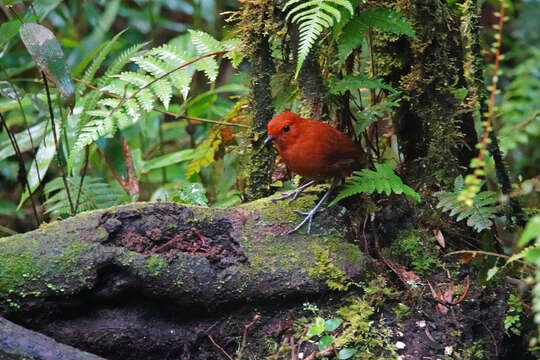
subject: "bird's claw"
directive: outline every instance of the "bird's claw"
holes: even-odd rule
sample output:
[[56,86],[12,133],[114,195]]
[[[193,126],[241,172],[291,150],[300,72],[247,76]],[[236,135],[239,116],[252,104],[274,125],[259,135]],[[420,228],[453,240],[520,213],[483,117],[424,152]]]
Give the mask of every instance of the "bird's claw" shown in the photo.
[[311,229],[313,218],[317,213],[322,212],[325,210],[322,208],[316,208],[312,210],[307,212],[306,212],[298,210],[293,210],[296,212],[302,215],[306,215],[306,216],[302,222],[297,225],[294,229],[288,232],[288,234],[291,234],[295,232],[301,228],[308,221],[307,234],[309,234]]
[[283,195],[279,197],[271,199],[272,202],[280,201],[288,198],[292,196],[292,200],[291,198],[288,202],[289,203],[296,199],[298,195],[299,195],[301,191],[294,190],[290,192],[286,192],[280,193]]
[[320,208],[318,209],[317,210],[313,212],[313,211],[314,210],[310,211],[305,212],[307,211],[293,210],[297,213],[303,215],[309,215],[312,211],[314,216],[316,213],[323,212],[324,210],[324,208]]

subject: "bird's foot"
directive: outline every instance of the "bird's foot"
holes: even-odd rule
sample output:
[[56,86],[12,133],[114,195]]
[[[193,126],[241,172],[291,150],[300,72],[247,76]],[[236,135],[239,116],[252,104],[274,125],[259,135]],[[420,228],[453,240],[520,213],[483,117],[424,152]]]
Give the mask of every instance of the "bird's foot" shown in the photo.
[[294,229],[288,232],[288,234],[291,234],[295,232],[301,228],[306,222],[308,223],[307,232],[309,234],[311,229],[313,218],[317,213],[325,211],[323,210],[325,209],[315,207],[310,211],[306,212],[298,210],[294,211],[298,213],[306,216],[302,222],[297,225]]
[[280,201],[286,199],[290,197],[293,197],[287,202],[289,203],[295,200],[301,192],[303,192],[307,187],[311,186],[314,182],[315,181],[311,181],[289,192],[283,192],[281,197],[271,199],[272,202]]

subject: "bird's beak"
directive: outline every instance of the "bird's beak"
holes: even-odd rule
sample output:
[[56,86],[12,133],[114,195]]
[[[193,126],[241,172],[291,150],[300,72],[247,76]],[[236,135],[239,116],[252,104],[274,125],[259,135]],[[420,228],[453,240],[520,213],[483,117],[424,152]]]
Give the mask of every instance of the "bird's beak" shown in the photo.
[[277,137],[271,135],[267,135],[269,136],[265,139],[264,144],[265,145],[266,145]]

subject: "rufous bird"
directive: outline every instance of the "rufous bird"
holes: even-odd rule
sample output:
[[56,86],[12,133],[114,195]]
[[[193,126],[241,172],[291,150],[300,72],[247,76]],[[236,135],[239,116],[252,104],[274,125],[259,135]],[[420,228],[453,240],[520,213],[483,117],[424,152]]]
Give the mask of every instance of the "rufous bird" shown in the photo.
[[[268,135],[265,141],[265,145],[272,141],[275,145],[283,161],[289,170],[311,180],[291,192],[283,193],[281,197],[271,200],[276,201],[292,197],[289,202],[295,200],[301,192],[319,180],[342,177],[349,174],[353,170],[361,168],[365,165],[365,154],[360,146],[346,135],[333,127],[323,122],[305,119],[292,112],[285,112],[275,116],[267,125]],[[307,217],[289,233],[299,230],[307,221],[308,225],[307,232],[310,233],[313,217],[318,212],[323,210],[319,209],[337,185],[334,180],[331,186],[312,210],[308,212],[295,211]]]

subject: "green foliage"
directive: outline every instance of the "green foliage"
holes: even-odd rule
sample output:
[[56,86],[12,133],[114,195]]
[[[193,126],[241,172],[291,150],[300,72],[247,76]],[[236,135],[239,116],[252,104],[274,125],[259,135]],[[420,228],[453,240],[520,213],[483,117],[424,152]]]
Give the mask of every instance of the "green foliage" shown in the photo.
[[441,265],[441,262],[430,246],[435,246],[435,239],[432,244],[426,244],[420,235],[416,231],[410,230],[405,230],[400,232],[397,238],[393,242],[390,248],[392,254],[404,260],[406,266],[412,268],[413,272],[418,275],[424,275],[434,270]]
[[308,275],[315,279],[324,280],[331,290],[344,291],[348,290],[350,286],[355,284],[348,277],[345,272],[333,263],[330,257],[330,251],[321,248],[317,248],[314,255],[316,263],[314,267],[308,270]]
[[349,0],[312,0],[308,1],[294,0],[289,0],[284,6],[283,11],[287,11],[286,20],[299,24],[299,30],[300,36],[298,48],[298,56],[296,72],[297,77],[304,61],[309,54],[315,42],[325,28],[330,28],[341,20],[341,13],[338,6],[345,7],[351,14],[355,13],[353,7]]
[[331,206],[343,199],[360,193],[364,193],[371,194],[375,192],[390,195],[392,192],[398,194],[404,194],[417,202],[420,202],[420,195],[411,188],[403,183],[400,177],[396,175],[390,166],[386,164],[381,164],[375,163],[376,172],[368,169],[363,169],[360,171],[355,171],[353,176],[347,180],[347,185],[340,192],[336,198],[328,205]]
[[474,229],[478,232],[491,228],[493,224],[492,219],[495,218],[498,208],[497,204],[498,200],[497,192],[487,191],[480,192],[472,199],[473,203],[471,206],[467,206],[464,202],[460,201],[459,197],[464,187],[464,178],[460,175],[454,180],[454,192],[439,191],[434,194],[439,200],[436,208],[442,208],[443,212],[450,212],[450,216],[457,216],[456,221],[467,219],[466,224]]
[[[70,177],[66,179],[70,191],[72,203],[74,207],[77,203],[76,194],[80,192],[80,196],[77,211],[78,212],[102,208],[112,206],[118,204],[123,197],[123,192],[109,186],[103,179],[89,176],[84,177],[82,189],[80,189],[80,177]],[[71,215],[70,205],[62,177],[57,177],[46,184],[44,190],[47,200],[45,203],[46,213],[61,216]]]
[[368,28],[374,28],[384,32],[393,33],[399,35],[404,35],[415,38],[415,32],[408,20],[394,10],[386,8],[376,8],[362,11],[350,20],[344,28],[341,36],[339,40],[338,55],[339,62],[343,62],[351,52],[362,44],[363,40],[363,35]]
[[521,299],[517,297],[513,294],[510,294],[508,301],[508,308],[507,314],[504,320],[504,326],[505,332],[509,337],[511,333],[518,336],[521,336],[522,324],[521,318],[523,315],[523,309]]
[[348,75],[341,79],[331,79],[329,86],[329,92],[332,94],[342,94],[348,91],[353,91],[361,88],[372,89],[384,89],[396,94],[396,90],[379,78],[370,78],[363,74],[353,76],[355,75]]
[[[100,99],[101,95],[89,91],[87,102],[83,97],[83,112],[93,117],[86,122],[82,118],[70,157],[70,163],[77,154],[100,137],[113,136],[117,129],[124,129],[134,124],[146,113],[151,111],[158,101],[167,109],[175,90],[185,99],[189,93],[191,81],[195,70],[203,71],[210,81],[216,81],[218,65],[216,60],[212,58],[205,58],[195,62],[193,66],[188,66],[172,72],[174,70],[199,56],[221,51],[225,48],[222,43],[207,34],[200,31],[190,31],[193,42],[199,53],[189,53],[170,44],[166,44],[137,55],[142,44],[136,45],[127,50],[116,59],[103,76],[97,81],[101,90],[113,95]],[[111,46],[117,38],[112,39],[109,46],[105,46],[85,73],[84,81],[91,82],[95,73],[110,50]],[[120,71],[130,60],[140,67],[138,71]]]
[[[319,338],[317,344],[319,351],[322,351],[333,345],[334,345],[335,339],[332,333],[336,331],[344,321],[340,318],[332,318],[325,321],[322,317],[316,317],[312,324],[310,325],[306,334],[306,338]],[[352,357],[358,350],[351,348],[344,348],[339,351],[337,355],[337,359],[348,359]]]

